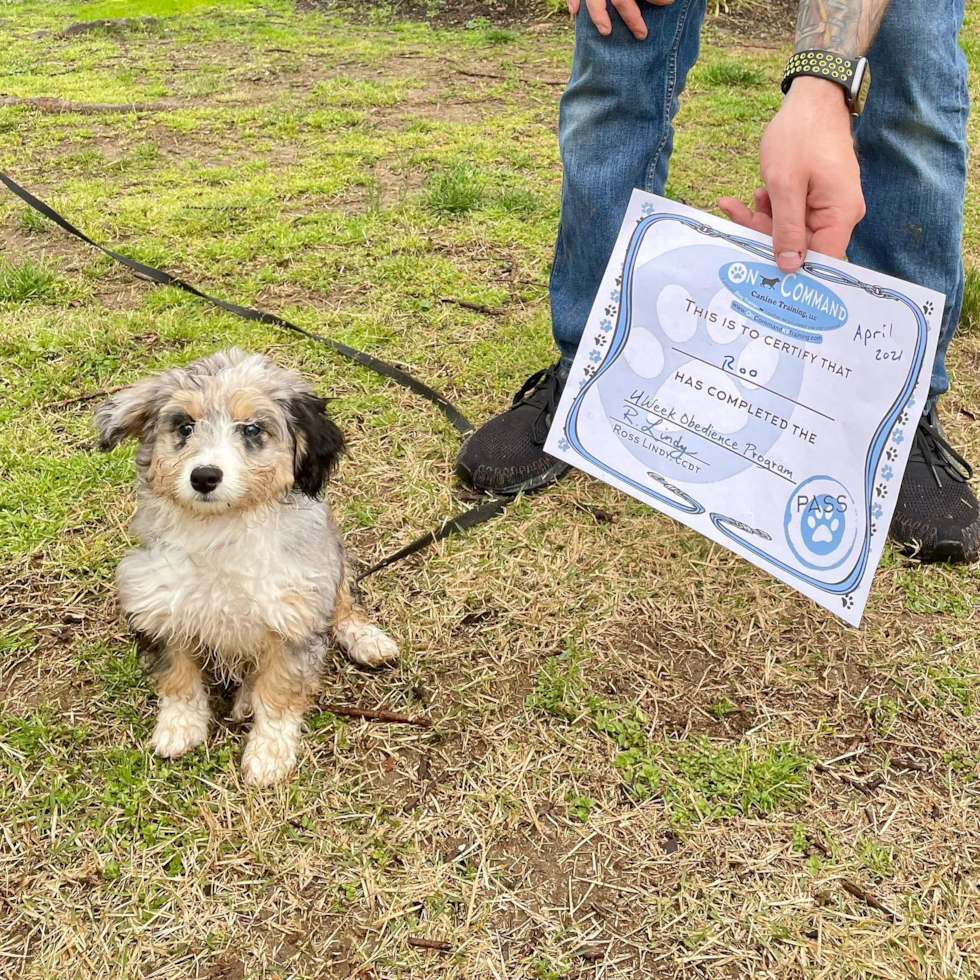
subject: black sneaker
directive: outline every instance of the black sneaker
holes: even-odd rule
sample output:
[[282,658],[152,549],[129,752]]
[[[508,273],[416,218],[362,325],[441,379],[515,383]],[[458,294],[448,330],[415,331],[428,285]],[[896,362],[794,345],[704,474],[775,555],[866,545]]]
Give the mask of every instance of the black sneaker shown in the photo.
[[935,406],[919,422],[889,535],[904,553],[926,562],[972,562],[980,558],[980,506],[968,482],[972,476],[972,467],[947,443]]
[[470,436],[457,457],[457,474],[475,489],[500,495],[512,495],[537,489],[560,479],[570,469],[569,465],[545,453],[543,447],[568,374],[567,370],[556,364],[531,376],[517,394],[508,410],[491,419]]

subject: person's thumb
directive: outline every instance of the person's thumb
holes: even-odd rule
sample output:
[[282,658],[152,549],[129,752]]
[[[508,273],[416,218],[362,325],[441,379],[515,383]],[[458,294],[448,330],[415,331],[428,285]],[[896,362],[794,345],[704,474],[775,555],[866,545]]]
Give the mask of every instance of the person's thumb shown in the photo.
[[807,247],[806,204],[808,187],[804,176],[781,175],[766,182],[772,208],[773,228],[772,232],[774,252],[777,264],[782,271],[788,273],[794,272],[802,266]]

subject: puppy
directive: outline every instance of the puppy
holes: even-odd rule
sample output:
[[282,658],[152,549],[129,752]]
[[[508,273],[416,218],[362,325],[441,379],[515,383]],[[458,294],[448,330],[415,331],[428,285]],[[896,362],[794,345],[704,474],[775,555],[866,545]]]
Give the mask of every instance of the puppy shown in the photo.
[[298,374],[281,369],[268,357],[232,349],[152,377],[114,395],[97,409],[96,422],[104,451],[131,437],[138,439],[139,503],[132,527],[143,545],[123,558],[116,573],[121,607],[148,654],[160,705],[151,744],[158,755],[174,759],[205,742],[210,718],[205,671],[238,685],[232,717],[253,719],[241,763],[247,782],[262,786],[283,778],[295,765],[304,711],[315,693],[331,635],[355,663],[374,666],[397,659],[397,645],[367,619],[353,600],[341,536],[320,494],[345,445],[340,431],[325,415],[325,403]]

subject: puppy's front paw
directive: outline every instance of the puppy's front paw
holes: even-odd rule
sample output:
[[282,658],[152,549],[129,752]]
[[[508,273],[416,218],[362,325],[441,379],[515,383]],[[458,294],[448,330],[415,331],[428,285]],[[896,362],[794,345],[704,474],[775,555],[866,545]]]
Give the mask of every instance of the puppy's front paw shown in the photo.
[[283,779],[296,765],[296,743],[292,740],[252,733],[242,756],[242,768],[245,781],[249,784],[258,787],[268,786]]
[[397,661],[399,654],[399,649],[396,643],[378,627],[368,624],[352,628],[348,634],[346,648],[349,658],[357,663],[366,666],[376,666]]
[[187,753],[204,743],[207,737],[210,714],[207,705],[206,698],[202,697],[190,699],[170,697],[162,698],[155,728],[151,740],[151,744],[155,753],[162,758],[175,759]]

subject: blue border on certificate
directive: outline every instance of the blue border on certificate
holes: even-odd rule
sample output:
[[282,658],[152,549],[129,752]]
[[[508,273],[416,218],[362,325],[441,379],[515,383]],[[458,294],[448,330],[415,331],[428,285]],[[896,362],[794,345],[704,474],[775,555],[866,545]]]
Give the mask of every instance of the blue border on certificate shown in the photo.
[[[865,532],[859,555],[850,570],[838,582],[826,583],[786,564],[739,535],[736,531],[767,538],[765,533],[747,527],[743,522],[719,513],[710,513],[710,519],[717,530],[761,559],[811,586],[832,594],[845,595],[859,586],[866,572],[871,546],[872,507],[875,475],[895,424],[908,405],[920,374],[927,346],[928,325],[918,305],[898,291],[864,282],[842,271],[817,263],[804,263],[803,271],[826,282],[863,289],[877,298],[891,299],[905,304],[915,316],[917,328],[915,349],[908,374],[901,390],[875,431],[865,462]],[[621,298],[614,331],[606,354],[601,364],[586,380],[573,402],[564,427],[565,436],[576,452],[602,471],[658,502],[692,516],[705,513],[705,508],[690,494],[668,483],[657,473],[648,474],[681,500],[673,499],[616,471],[585,449],[578,434],[578,422],[584,396],[623,352],[632,322],[633,310],[632,288],[636,262],[641,244],[647,232],[661,221],[675,221],[709,238],[721,239],[763,259],[774,261],[773,249],[747,238],[723,232],[695,219],[668,213],[652,213],[640,218],[628,244],[622,275]]]

